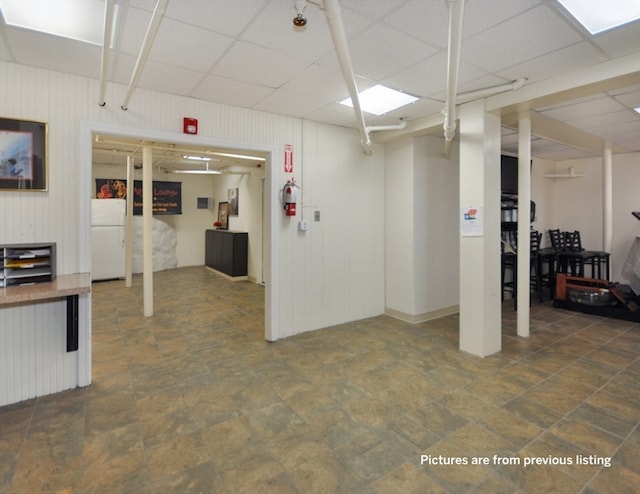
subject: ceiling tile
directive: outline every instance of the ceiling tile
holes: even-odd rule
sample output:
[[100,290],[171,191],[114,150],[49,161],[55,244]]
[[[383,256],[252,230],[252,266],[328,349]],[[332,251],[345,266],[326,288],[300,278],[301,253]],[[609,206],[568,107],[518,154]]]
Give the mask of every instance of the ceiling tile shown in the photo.
[[191,96],[201,99],[217,102],[240,107],[252,107],[261,100],[273,91],[274,89],[256,84],[242,82],[212,75],[209,75],[192,91]]
[[537,7],[500,24],[490,31],[485,31],[472,38],[466,38],[462,44],[462,57],[463,61],[492,72],[500,70],[541,56],[547,53],[570,45],[579,42],[582,38],[572,26],[562,20],[547,5],[541,5]]
[[560,118],[563,122],[568,122],[602,113],[608,113],[618,111],[624,108],[622,105],[611,98],[603,97],[576,104],[563,106],[561,108],[551,109],[540,112],[545,116],[552,118]]
[[232,38],[211,32],[203,29],[165,18],[162,22],[156,36],[149,56],[149,60],[179,67],[188,68],[195,71],[206,72],[219,60],[232,43]]
[[302,72],[304,68],[296,57],[242,41],[234,43],[222,60],[215,65],[215,74],[248,83],[258,82],[262,85],[277,88]]
[[195,26],[219,33],[234,37],[238,36],[247,29],[254,18],[264,15],[263,9],[268,4],[268,0],[218,0],[212,1],[196,0],[169,1],[165,16]]
[[[375,79],[381,79],[406,69],[434,54],[436,49],[426,44],[417,41],[399,32],[382,25],[375,25],[350,42],[349,48],[355,73]],[[393,38],[393,43],[388,42]]]
[[557,50],[528,61],[524,63],[519,63],[511,67],[500,70],[498,74],[509,79],[516,79],[522,77],[527,77],[529,83],[546,79],[599,62],[603,62],[607,59],[600,51],[587,41],[583,41],[568,47]]

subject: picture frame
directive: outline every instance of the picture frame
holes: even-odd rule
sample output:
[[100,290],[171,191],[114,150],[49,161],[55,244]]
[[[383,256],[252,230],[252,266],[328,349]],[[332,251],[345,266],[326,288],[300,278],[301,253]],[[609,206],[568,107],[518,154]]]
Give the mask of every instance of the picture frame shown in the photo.
[[218,229],[228,230],[228,202],[219,202],[218,209],[218,221],[222,224]]
[[227,191],[227,201],[229,205],[228,208],[228,216],[239,216],[239,188],[229,188]]
[[17,191],[48,191],[48,158],[47,154],[48,126],[46,122],[5,118],[0,118],[0,190]]

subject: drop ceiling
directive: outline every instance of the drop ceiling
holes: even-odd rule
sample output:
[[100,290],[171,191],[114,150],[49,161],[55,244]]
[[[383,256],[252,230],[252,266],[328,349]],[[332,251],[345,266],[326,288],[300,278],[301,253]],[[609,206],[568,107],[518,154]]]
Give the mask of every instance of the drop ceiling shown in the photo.
[[[139,88],[356,128],[353,111],[337,102],[349,96],[342,74],[320,0],[306,3],[307,28],[301,32],[293,30],[292,20],[296,13],[293,0],[169,0],[138,84]],[[506,83],[525,76],[529,85],[625,57],[640,56],[640,21],[592,37],[567,17],[554,0],[467,0],[464,18],[459,83],[459,93]],[[379,83],[420,96],[420,101],[381,116],[365,115],[367,125],[388,125],[405,118],[408,122],[440,113],[444,105],[447,71],[448,10],[446,0],[341,0],[340,5],[358,89],[362,90]],[[552,120],[600,140],[610,141],[620,151],[640,151],[640,115],[632,109],[640,106],[640,75],[632,70],[624,86],[606,84],[588,94],[567,92],[561,101],[531,103],[530,107],[543,121]],[[100,79],[101,47],[11,27],[0,21],[0,60]],[[117,0],[119,20],[106,79],[112,83],[128,85],[155,5],[155,0]],[[533,137],[532,156],[558,160],[593,156],[593,152],[542,135]],[[502,151],[517,153],[517,125],[504,125]],[[119,146],[95,144],[101,161],[112,160],[128,146],[141,144],[132,142]],[[122,105],[106,91],[106,104],[118,108]],[[127,107],[136,107],[135,92]]]

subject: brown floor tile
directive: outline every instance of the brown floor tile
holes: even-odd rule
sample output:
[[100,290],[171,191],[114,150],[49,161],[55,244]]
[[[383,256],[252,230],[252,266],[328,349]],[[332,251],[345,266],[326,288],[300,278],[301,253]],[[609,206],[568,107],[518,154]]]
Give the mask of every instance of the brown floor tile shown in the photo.
[[[298,335],[272,344],[264,341],[264,288],[248,282],[231,282],[199,266],[155,273],[159,284],[173,289],[157,292],[154,317],[143,317],[142,277],[134,276],[134,287],[126,289],[122,280],[93,284],[93,384],[87,388],[71,390],[0,408],[0,491],[14,494],[46,492],[86,493],[127,492],[142,494],[206,492],[280,494],[336,493],[363,494],[406,492],[457,494],[461,492],[524,494],[543,492],[593,494],[629,492],[639,481],[636,467],[640,457],[640,325],[554,309],[550,303],[531,305],[531,338],[516,337],[516,313],[510,300],[503,307],[503,352],[483,359],[458,351],[458,314],[414,325],[383,315]],[[494,465],[494,454],[509,463],[527,458],[612,456],[611,465]],[[422,454],[471,460],[474,455],[492,460],[482,465],[430,465],[420,460]]]

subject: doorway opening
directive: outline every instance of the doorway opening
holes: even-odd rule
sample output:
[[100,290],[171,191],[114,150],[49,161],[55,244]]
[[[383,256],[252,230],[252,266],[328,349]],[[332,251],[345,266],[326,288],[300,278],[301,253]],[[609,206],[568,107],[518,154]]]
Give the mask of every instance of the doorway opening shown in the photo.
[[[272,157],[275,153],[275,147],[189,136],[188,141],[183,135],[96,124],[86,124],[81,131],[81,160],[92,165],[83,169],[83,176],[79,177],[81,192],[81,239],[87,249],[82,249],[81,264],[86,271],[91,270],[91,199],[97,196],[97,179],[126,177],[127,156],[133,156],[134,180],[141,180],[142,150],[145,146],[151,149],[153,168],[153,180],[182,182],[183,215],[161,217],[178,229],[183,249],[177,253],[178,266],[204,265],[204,233],[207,228],[212,228],[219,203],[227,202],[227,194],[232,192],[237,203],[236,216],[230,218],[230,227],[249,232],[251,245],[249,280],[265,287],[264,314],[265,325],[264,336],[269,342],[278,339],[273,323],[274,301],[272,270],[274,239],[271,234],[272,216],[277,209],[272,207]],[[198,207],[204,197],[209,199],[207,208]],[[212,158],[205,163],[192,158],[198,156]],[[188,173],[196,170],[209,170],[211,173]]]

